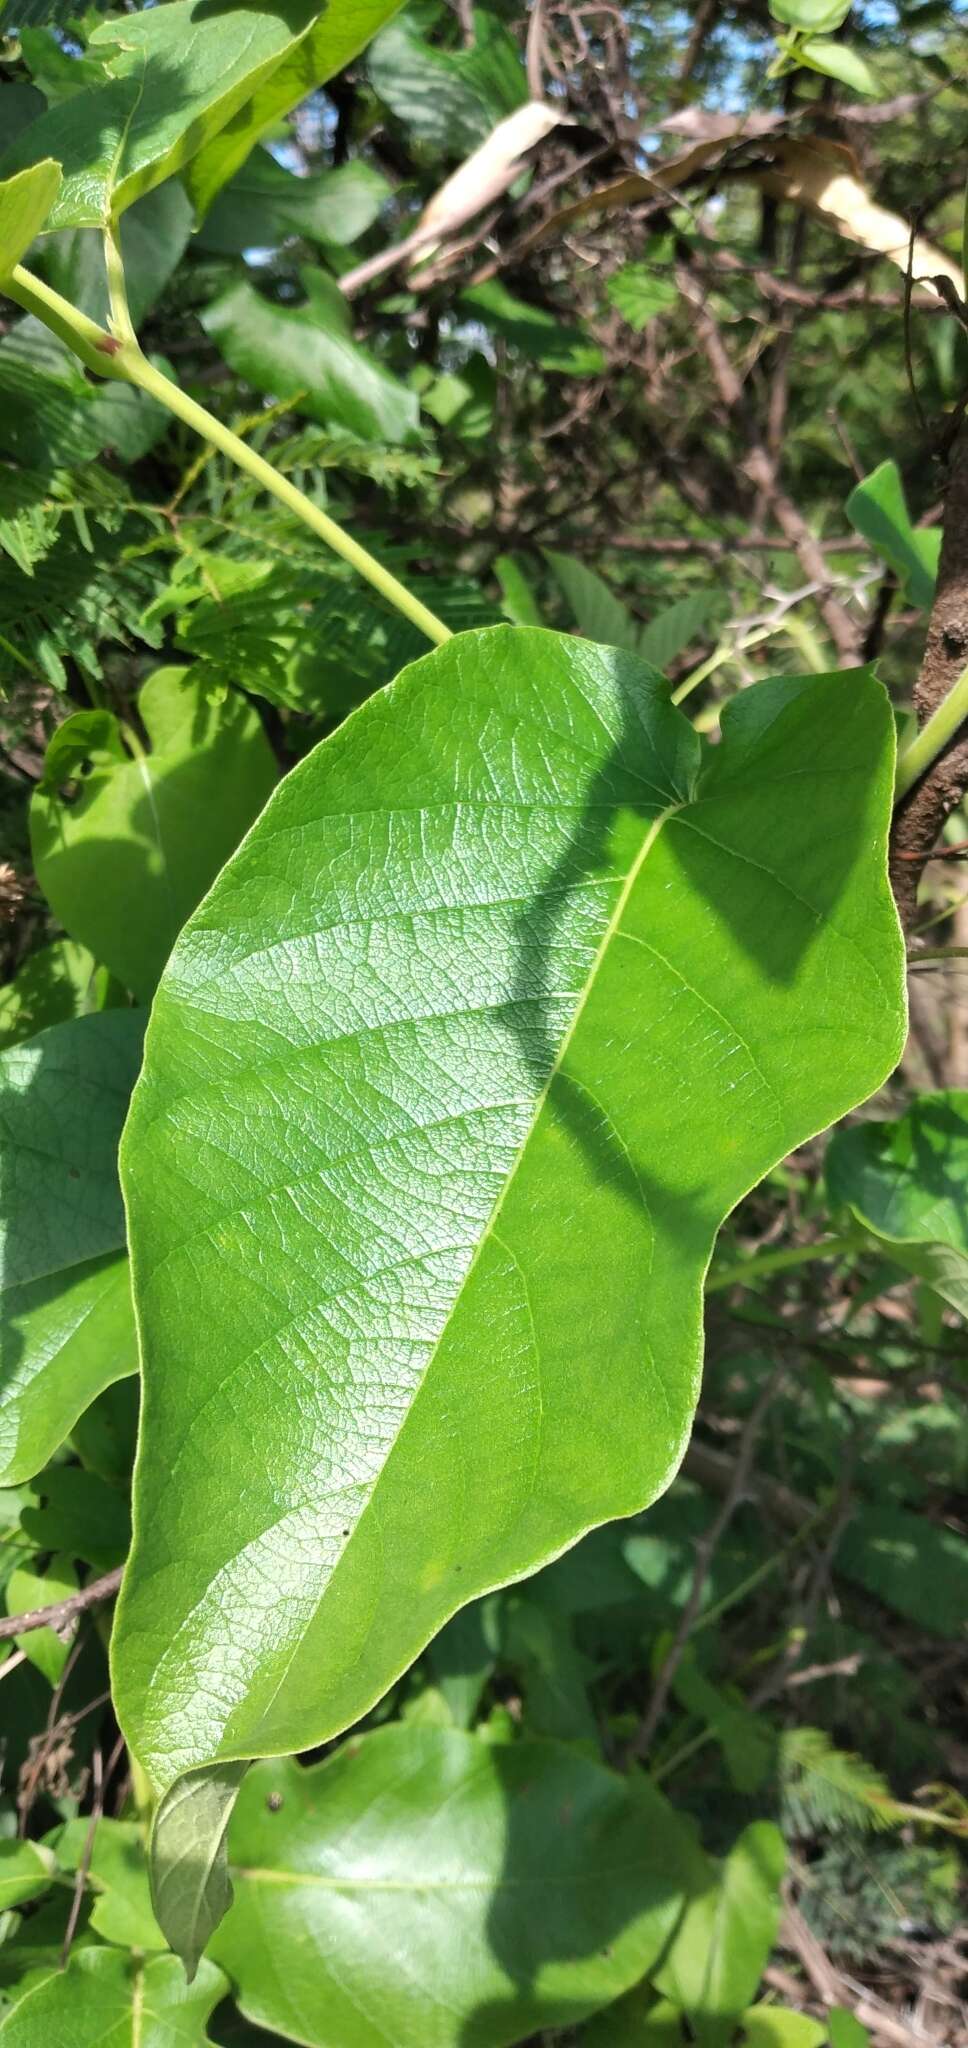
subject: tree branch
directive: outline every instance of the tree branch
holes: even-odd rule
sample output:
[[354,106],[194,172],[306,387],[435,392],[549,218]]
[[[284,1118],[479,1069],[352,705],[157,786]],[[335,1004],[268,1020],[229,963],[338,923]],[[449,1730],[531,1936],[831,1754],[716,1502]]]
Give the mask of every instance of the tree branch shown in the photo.
[[0,1618],[0,1640],[15,1638],[43,1627],[51,1627],[58,1631],[83,1612],[114,1597],[120,1586],[124,1568],[119,1567],[90,1582],[76,1593],[59,1602],[19,1614]]

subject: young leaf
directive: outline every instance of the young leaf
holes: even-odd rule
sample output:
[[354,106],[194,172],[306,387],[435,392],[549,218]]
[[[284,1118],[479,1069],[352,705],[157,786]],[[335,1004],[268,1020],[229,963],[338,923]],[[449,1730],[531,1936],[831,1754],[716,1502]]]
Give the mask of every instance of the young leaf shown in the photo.
[[780,1887],[786,1860],[783,1838],[775,1824],[761,1820],[746,1827],[723,1862],[709,1861],[709,1883],[690,1901],[660,1967],[651,1973],[653,1984],[687,2014],[698,2042],[729,2041],[737,2019],[753,1998],[776,1937],[781,1908]]
[[145,1956],[95,1945],[72,1950],[66,1969],[53,1971],[26,1991],[0,2021],[1,2048],[105,2048],[132,2044],[132,2048],[206,2048],[209,2037],[204,2026],[212,2010],[229,1989],[224,1976],[210,1962],[203,1963],[196,1982],[189,1988],[180,1962],[172,1955]]
[[229,1833],[235,1902],[211,1949],[232,1979],[242,2011],[260,2025],[319,2048],[405,2048],[499,2048],[545,2028],[575,2023],[626,1988],[657,1960],[681,1910],[686,1877],[675,1818],[657,1793],[630,1789],[608,1771],[556,1743],[528,1740],[508,1746],[487,1744],[461,1732],[398,1724],[353,1743],[313,1770],[282,1759],[249,1772]]
[[4,1291],[0,1327],[0,1486],[17,1485],[39,1473],[70,1432],[79,1416],[105,1387],[139,1369],[127,1258],[110,1254]]
[[968,1541],[957,1531],[891,1504],[864,1504],[854,1512],[841,1539],[837,1555],[837,1568],[902,1616],[944,1638],[961,1638],[968,1604]]
[[170,1945],[181,1958],[190,1982],[194,1978],[202,1952],[231,1904],[233,1893],[228,1871],[226,1833],[246,1770],[245,1763],[192,1772],[176,1781],[158,1807],[152,1834],[150,1874],[153,1911]]
[[889,1258],[924,1280],[963,1315],[968,1315],[968,1091],[954,1090],[916,1097],[905,1115],[895,1121],[860,1122],[835,1134],[827,1149],[825,1171],[830,1202],[849,1209],[855,1218],[880,1240]]
[[880,87],[865,59],[851,46],[836,40],[818,37],[809,37],[798,45],[796,53],[798,61],[823,74],[834,78],[852,90],[874,97],[878,95]]
[[676,601],[658,613],[640,633],[637,652],[663,672],[705,629],[715,602],[714,593],[704,591],[694,593]]
[[44,224],[56,199],[61,183],[61,167],[48,157],[0,184],[0,278],[9,277]]
[[347,311],[337,295],[326,304],[316,295],[304,307],[290,308],[272,305],[248,284],[239,281],[204,312],[203,325],[232,369],[258,391],[277,398],[293,397],[295,410],[365,440],[396,444],[415,438],[419,413],[415,394],[351,339]]
[[[110,713],[77,713],[59,728],[47,753],[44,778],[30,803],[31,846],[38,880],[62,925],[95,953],[140,1000],[148,1002],[179,929],[268,797],[276,781],[276,764],[254,708],[233,691],[217,706],[207,701],[201,680],[182,667],[162,667],[150,676],[138,694],[139,711],[152,745],[147,755]],[[72,801],[65,801],[60,784],[77,781]]]
[[0,1288],[12,1288],[117,1249],[125,1242],[125,1226],[117,1175],[118,1139],[141,1056],[144,1012],[117,1010],[84,1017],[55,1026],[0,1054]]
[[586,638],[631,651],[637,649],[642,629],[621,600],[617,598],[598,574],[576,559],[553,550],[544,550],[545,556],[563,592],[580,631]]
[[181,938],[152,1009],[147,1067],[122,1146],[146,1390],[132,1556],[114,1632],[116,1703],[132,1747],[163,1787],[196,1764],[311,1746],[358,1719],[459,1605],[549,1559],[600,1520],[640,1510],[667,1486],[682,1454],[699,1386],[701,1282],[721,1218],[775,1161],[880,1084],[904,1041],[903,950],[883,862],[893,783],[894,726],[883,690],[866,671],[749,688],[726,709],[722,744],[706,753],[659,677],[632,658],[549,632],[501,627],[460,636],[410,669],[291,772]]

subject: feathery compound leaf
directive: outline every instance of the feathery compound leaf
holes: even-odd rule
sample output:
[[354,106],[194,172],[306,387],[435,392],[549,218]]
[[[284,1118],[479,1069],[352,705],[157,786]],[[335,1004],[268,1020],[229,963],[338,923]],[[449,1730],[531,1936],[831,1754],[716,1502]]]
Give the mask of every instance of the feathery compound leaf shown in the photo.
[[146,1386],[133,1551],[113,1637],[117,1706],[129,1740],[162,1789],[193,1766],[314,1745],[361,1716],[455,1609],[479,1592],[532,1570],[602,1519],[638,1511],[666,1487],[681,1457],[696,1400],[701,1352],[701,1283],[721,1218],[774,1162],[881,1082],[900,1051],[904,1022],[901,941],[883,860],[892,793],[893,725],[883,690],[868,673],[772,682],[746,692],[726,712],[722,745],[706,754],[660,678],[633,658],[546,632],[501,627],[460,636],[404,673],[289,775],[177,943],[151,1012],[147,1064],[121,1148]]

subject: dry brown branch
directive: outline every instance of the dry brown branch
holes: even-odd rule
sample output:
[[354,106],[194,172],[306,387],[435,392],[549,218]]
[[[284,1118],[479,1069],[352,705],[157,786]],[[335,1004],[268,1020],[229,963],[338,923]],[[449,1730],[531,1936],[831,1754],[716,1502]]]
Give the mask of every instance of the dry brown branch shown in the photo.
[[0,1618],[0,1641],[14,1638],[43,1627],[50,1627],[59,1631],[87,1609],[113,1598],[120,1586],[123,1570],[119,1567],[91,1582],[77,1592],[56,1603],[19,1614]]

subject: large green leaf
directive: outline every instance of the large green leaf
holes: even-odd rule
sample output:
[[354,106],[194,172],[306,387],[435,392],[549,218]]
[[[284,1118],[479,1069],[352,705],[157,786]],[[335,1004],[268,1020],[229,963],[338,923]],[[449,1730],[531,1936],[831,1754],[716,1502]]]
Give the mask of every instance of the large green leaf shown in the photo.
[[233,370],[259,391],[276,398],[294,398],[295,409],[325,424],[341,427],[361,440],[397,443],[415,438],[419,409],[416,395],[352,340],[348,312],[336,294],[326,302],[315,296],[307,305],[294,308],[272,305],[248,284],[239,281],[204,312],[203,325]]
[[144,1956],[114,1948],[86,1947],[73,1951],[65,1970],[54,1971],[26,1992],[0,2022],[2,2048],[204,2048],[209,2038],[204,2023],[227,1989],[224,1977],[211,1963],[204,1963],[194,1984],[188,1987],[180,1962],[172,1955]]
[[[63,166],[63,184],[46,221],[48,228],[100,225],[181,168],[244,107],[298,47],[319,10],[318,0],[288,0],[280,10],[241,10],[211,6],[208,0],[169,0],[165,7],[153,7],[101,24],[89,39],[90,54],[103,60],[109,76],[54,106],[19,134],[0,162],[0,176],[50,157]],[[338,13],[354,20],[355,8],[341,6]],[[376,24],[372,22],[354,44],[357,49]],[[377,20],[386,19],[386,6],[377,8]]]
[[900,1120],[863,1122],[837,1133],[826,1150],[826,1180],[831,1201],[846,1208],[881,1241],[889,1257],[924,1280],[964,1315],[968,1315],[968,1091],[951,1090],[917,1097]]
[[542,2029],[574,2023],[625,1989],[657,1960],[681,1911],[683,1894],[674,1817],[657,1794],[630,1789],[608,1771],[553,1742],[490,1745],[461,1732],[396,1725],[350,1745],[311,1771],[283,1759],[249,1772],[229,1832],[235,1902],[211,1949],[232,1980],[243,2012],[260,2025],[321,2048],[498,2048]]
[[77,1418],[106,1386],[138,1370],[138,1361],[128,1264],[125,1256],[107,1255],[4,1291],[0,1324],[0,1487],[18,1484],[39,1472],[70,1432]]
[[402,0],[339,0],[339,4],[324,7],[307,32],[293,43],[280,64],[271,70],[228,122],[193,157],[185,178],[199,215],[204,214],[215,195],[246,160],[255,144],[312,92],[346,66],[397,11]]
[[0,278],[10,275],[46,221],[56,200],[61,184],[61,169],[58,163],[46,158],[0,184]]
[[122,1148],[145,1382],[134,1549],[114,1635],[116,1702],[132,1746],[162,1786],[196,1764],[308,1747],[350,1724],[377,1699],[451,1613],[479,1592],[532,1570],[601,1520],[638,1511],[668,1485],[688,1439],[701,1363],[701,1284],[721,1218],[775,1161],[880,1084],[904,1041],[903,949],[883,865],[893,777],[893,718],[870,673],[770,682],[744,692],[725,712],[722,745],[705,751],[658,676],[630,657],[552,633],[504,626],[462,635],[403,673],[289,775],[177,944],[152,1009],[146,1065]]
[[208,702],[202,681],[185,668],[163,667],[147,678],[137,702],[151,744],[150,754],[109,712],[75,714],[58,729],[48,751],[44,777],[30,804],[31,845],[37,876],[54,912],[72,936],[86,944],[140,1000],[149,1001],[178,931],[271,792],[278,771],[255,709],[234,691],[219,704]]
[[117,1009],[54,1026],[0,1054],[0,1288],[6,1290],[117,1249],[125,1242],[125,1226],[117,1175],[118,1140],[141,1055],[144,1012]]

